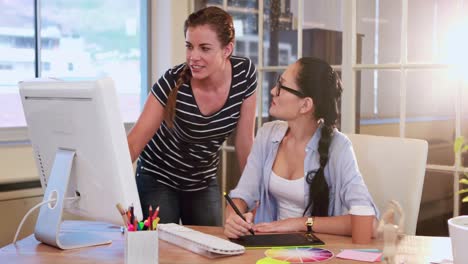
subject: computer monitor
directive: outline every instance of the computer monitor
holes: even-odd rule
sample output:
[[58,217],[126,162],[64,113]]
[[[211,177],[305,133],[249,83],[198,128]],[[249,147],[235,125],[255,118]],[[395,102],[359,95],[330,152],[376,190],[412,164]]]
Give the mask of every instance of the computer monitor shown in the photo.
[[[142,213],[124,126],[118,105],[118,101],[113,82],[110,78],[65,80],[55,79],[35,79],[18,83],[26,120],[42,187],[45,191],[44,200],[57,199],[41,206],[35,229],[35,237],[44,243],[63,249],[68,249],[110,243],[108,239],[100,238],[91,233],[77,232],[61,234],[62,213],[64,209],[73,214],[81,215],[96,220],[123,225],[123,220],[116,207],[117,202],[125,207],[133,204],[135,215],[142,220]],[[67,204],[67,197],[78,197],[80,198]]]

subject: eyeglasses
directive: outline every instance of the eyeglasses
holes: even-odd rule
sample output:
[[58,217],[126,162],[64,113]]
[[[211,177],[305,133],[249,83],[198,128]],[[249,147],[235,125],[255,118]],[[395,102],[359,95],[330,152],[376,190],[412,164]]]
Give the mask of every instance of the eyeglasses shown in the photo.
[[276,91],[276,96],[279,96],[282,89],[289,92],[301,98],[305,98],[307,96],[303,94],[303,93],[299,91],[285,86],[281,84],[280,80],[281,76],[279,76],[277,80],[276,86],[277,90]]

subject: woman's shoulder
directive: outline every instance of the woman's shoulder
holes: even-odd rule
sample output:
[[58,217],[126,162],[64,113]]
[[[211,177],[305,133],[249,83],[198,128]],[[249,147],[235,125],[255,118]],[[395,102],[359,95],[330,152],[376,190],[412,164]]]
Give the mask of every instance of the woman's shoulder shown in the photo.
[[164,97],[167,97],[167,93],[175,87],[177,79],[178,79],[179,75],[183,70],[186,63],[182,63],[166,70],[166,72],[162,75],[159,78],[153,85],[152,89],[155,93],[161,90],[164,90]]
[[249,58],[245,57],[232,55],[230,59],[235,70],[237,68],[242,69],[246,69],[244,68],[251,69],[255,69],[255,65],[253,63]]
[[230,58],[230,60],[234,62],[238,62],[251,63],[251,60],[249,58],[240,56],[232,55]]
[[348,142],[350,141],[348,137],[344,133],[340,131],[336,128],[334,128],[333,137],[334,135],[334,139],[335,141],[335,137],[337,141],[344,142]]
[[335,128],[334,130],[332,143],[331,146],[331,150],[341,150],[346,147],[352,144],[350,140],[346,135]]
[[187,63],[182,63],[177,65],[176,65],[166,71],[166,74],[169,74],[173,76],[177,76],[183,71],[184,67],[186,64]]

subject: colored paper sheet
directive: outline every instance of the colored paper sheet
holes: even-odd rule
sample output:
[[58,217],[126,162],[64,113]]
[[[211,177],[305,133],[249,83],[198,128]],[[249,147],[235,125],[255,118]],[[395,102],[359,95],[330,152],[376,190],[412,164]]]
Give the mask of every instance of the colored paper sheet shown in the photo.
[[380,261],[382,254],[383,253],[366,252],[355,250],[344,250],[337,254],[336,257],[346,259],[362,261],[369,262],[373,262]]

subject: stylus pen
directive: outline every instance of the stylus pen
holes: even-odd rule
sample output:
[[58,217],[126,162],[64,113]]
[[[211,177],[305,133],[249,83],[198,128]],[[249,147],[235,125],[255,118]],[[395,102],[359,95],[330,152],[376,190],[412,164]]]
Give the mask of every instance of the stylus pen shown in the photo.
[[[240,216],[243,220],[247,222],[245,218],[234,203],[231,199],[226,192],[224,192],[224,196],[225,198],[234,210],[238,216]],[[256,235],[255,234],[252,228],[250,228],[249,231],[252,235]]]

